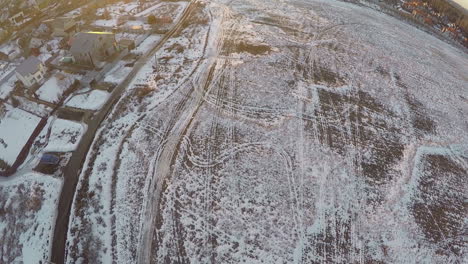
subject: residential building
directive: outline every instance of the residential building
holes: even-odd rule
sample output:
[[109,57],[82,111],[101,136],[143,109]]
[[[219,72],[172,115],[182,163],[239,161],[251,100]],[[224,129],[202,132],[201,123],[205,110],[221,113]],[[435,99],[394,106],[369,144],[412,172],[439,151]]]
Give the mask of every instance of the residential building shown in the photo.
[[55,37],[68,37],[74,35],[77,31],[77,24],[74,18],[68,17],[59,17],[57,18],[45,21],[46,24],[50,25],[53,31],[52,35]]
[[43,80],[46,73],[46,68],[42,62],[36,57],[31,56],[21,63],[16,69],[15,73],[17,77],[26,87],[30,87],[37,83],[39,83]]
[[117,51],[117,47],[114,33],[104,32],[80,32],[75,35],[71,41],[71,46],[70,51],[74,59],[77,64],[93,66],[97,66],[99,61],[103,61],[113,54]]

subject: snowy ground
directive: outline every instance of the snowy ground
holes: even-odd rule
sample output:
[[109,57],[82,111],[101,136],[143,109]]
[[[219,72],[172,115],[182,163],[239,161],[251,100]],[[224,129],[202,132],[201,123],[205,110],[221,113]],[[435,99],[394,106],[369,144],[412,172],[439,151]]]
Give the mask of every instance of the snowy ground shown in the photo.
[[137,76],[98,132],[83,169],[73,205],[67,241],[67,263],[85,262],[148,263],[268,263],[461,263],[467,256],[464,235],[466,214],[468,155],[466,74],[467,54],[409,25],[371,9],[345,2],[292,0],[282,1],[257,0],[219,1],[196,6],[180,31],[169,39]]
[[12,63],[8,63],[0,61],[0,65],[5,65],[3,69],[1,70],[0,71],[0,80],[4,79],[7,76],[12,72],[14,71],[17,66],[16,64]]
[[0,115],[0,159],[10,165],[14,163],[21,150],[40,121],[40,117],[34,115],[20,109],[11,106],[5,103],[5,112]]
[[132,53],[139,54],[143,54],[147,52],[153,47],[155,46],[155,42],[156,43],[163,37],[160,35],[150,35],[133,50],[132,49]]
[[2,241],[0,249],[0,263],[45,263],[48,261],[50,252],[50,243],[53,237],[53,225],[55,221],[56,211],[56,206],[62,181],[59,179],[37,173],[29,173],[6,179],[0,179],[0,241]]
[[[131,67],[125,67],[126,61],[120,61],[114,68],[110,70],[108,74],[107,73],[104,79],[104,82],[114,83],[117,84],[121,82],[125,79],[132,69]],[[154,43],[150,43],[153,44],[154,46]]]
[[44,83],[36,92],[39,99],[52,103],[58,103],[62,97],[62,94],[74,83],[75,79],[79,79],[79,76],[60,72],[55,74]]
[[80,141],[83,134],[85,133],[86,129],[85,125],[72,121],[61,119],[55,119],[50,128],[50,134],[47,145],[43,151],[46,152],[65,152],[74,151],[77,147]]
[[137,17],[146,17],[152,14],[158,17],[168,16],[172,18],[174,21],[178,20],[179,16],[186,7],[188,2],[186,1],[180,1],[178,2],[163,2],[153,6],[137,14],[134,15]]
[[106,20],[102,20],[101,18],[101,20],[97,20],[93,22],[93,25],[103,27],[116,27],[117,25],[117,19]]
[[52,110],[52,108],[43,104],[40,104],[36,102],[30,100],[24,97],[18,96],[14,96],[14,97],[19,103],[18,108],[25,111],[40,117],[47,117],[50,113]]
[[108,92],[99,90],[93,90],[87,93],[77,95],[73,95],[73,97],[66,102],[66,106],[78,108],[88,110],[99,110],[107,101],[110,95]]
[[96,15],[100,16],[101,15],[105,12],[106,9],[109,14],[109,15],[117,17],[117,16],[122,15],[134,14],[138,6],[138,3],[134,2],[124,3],[126,2],[121,2],[106,6],[106,8],[101,8],[97,9],[96,14]]

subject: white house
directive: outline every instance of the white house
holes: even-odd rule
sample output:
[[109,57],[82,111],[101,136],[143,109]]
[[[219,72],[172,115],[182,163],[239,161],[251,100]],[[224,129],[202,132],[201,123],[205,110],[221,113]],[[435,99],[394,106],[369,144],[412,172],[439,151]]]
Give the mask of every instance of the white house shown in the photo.
[[46,68],[42,62],[36,57],[31,56],[24,61],[17,67],[15,72],[18,79],[22,81],[22,82],[26,87],[30,87],[36,83],[40,83],[44,78],[46,72]]

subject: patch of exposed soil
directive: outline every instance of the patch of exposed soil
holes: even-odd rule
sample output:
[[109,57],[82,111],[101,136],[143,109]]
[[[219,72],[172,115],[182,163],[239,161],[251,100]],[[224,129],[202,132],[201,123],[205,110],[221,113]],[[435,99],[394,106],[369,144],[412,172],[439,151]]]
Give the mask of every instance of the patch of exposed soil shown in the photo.
[[271,47],[267,45],[261,44],[257,44],[249,43],[245,41],[236,42],[234,41],[226,41],[223,50],[228,51],[230,52],[228,53],[243,53],[243,52],[252,54],[253,55],[261,55],[266,54],[271,51]]
[[355,160],[357,169],[361,171],[362,175],[366,177],[369,183],[380,184],[389,181],[392,177],[392,168],[394,164],[400,160],[403,154],[404,145],[401,141],[401,133],[394,121],[395,115],[367,93],[359,91],[346,95],[331,92],[320,88],[319,92],[320,104],[320,108],[316,110],[316,115],[321,118],[318,127],[319,135],[319,140],[333,149],[338,153],[345,156],[350,146],[355,147],[363,152],[369,152],[367,156],[361,159],[357,157]]
[[468,171],[462,167],[450,157],[442,155],[426,155],[423,160],[422,175],[419,181],[416,197],[411,207],[411,210],[417,224],[421,229],[427,241],[439,246],[439,253],[443,255],[452,255],[452,252],[459,256],[462,254],[463,248],[466,248],[466,239],[467,231],[465,225],[467,209],[467,202],[468,196],[466,192]]

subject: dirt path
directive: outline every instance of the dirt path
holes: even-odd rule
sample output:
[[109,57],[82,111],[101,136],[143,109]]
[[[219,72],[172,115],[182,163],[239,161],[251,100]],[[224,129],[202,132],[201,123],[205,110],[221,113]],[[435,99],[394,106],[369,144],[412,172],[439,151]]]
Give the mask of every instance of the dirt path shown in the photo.
[[217,56],[208,56],[205,67],[198,78],[197,83],[190,83],[191,87],[189,92],[182,102],[176,115],[172,120],[176,121],[171,130],[166,133],[167,137],[164,139],[165,143],[157,156],[156,167],[152,173],[150,186],[148,191],[149,195],[145,202],[139,247],[138,259],[138,263],[151,263],[153,240],[153,236],[156,225],[161,220],[160,209],[161,196],[164,190],[165,182],[170,178],[173,173],[173,166],[186,136],[190,131],[194,120],[200,108],[203,104],[208,96],[215,71]]
[[159,211],[161,195],[163,191],[164,182],[171,177],[173,170],[172,165],[175,163],[178,153],[184,138],[191,129],[193,120],[204,101],[204,98],[208,92],[215,68],[214,59],[210,59],[214,61],[208,64],[212,65],[207,72],[203,74],[204,80],[201,82],[203,87],[203,92],[196,91],[196,86],[191,90],[194,96],[190,98],[180,112],[181,117],[170,132],[165,144],[157,159],[157,166],[152,176],[152,181],[150,189],[150,196],[147,200],[144,216],[143,226],[142,228],[139,249],[138,263],[151,263],[152,241],[155,225],[160,217]]

